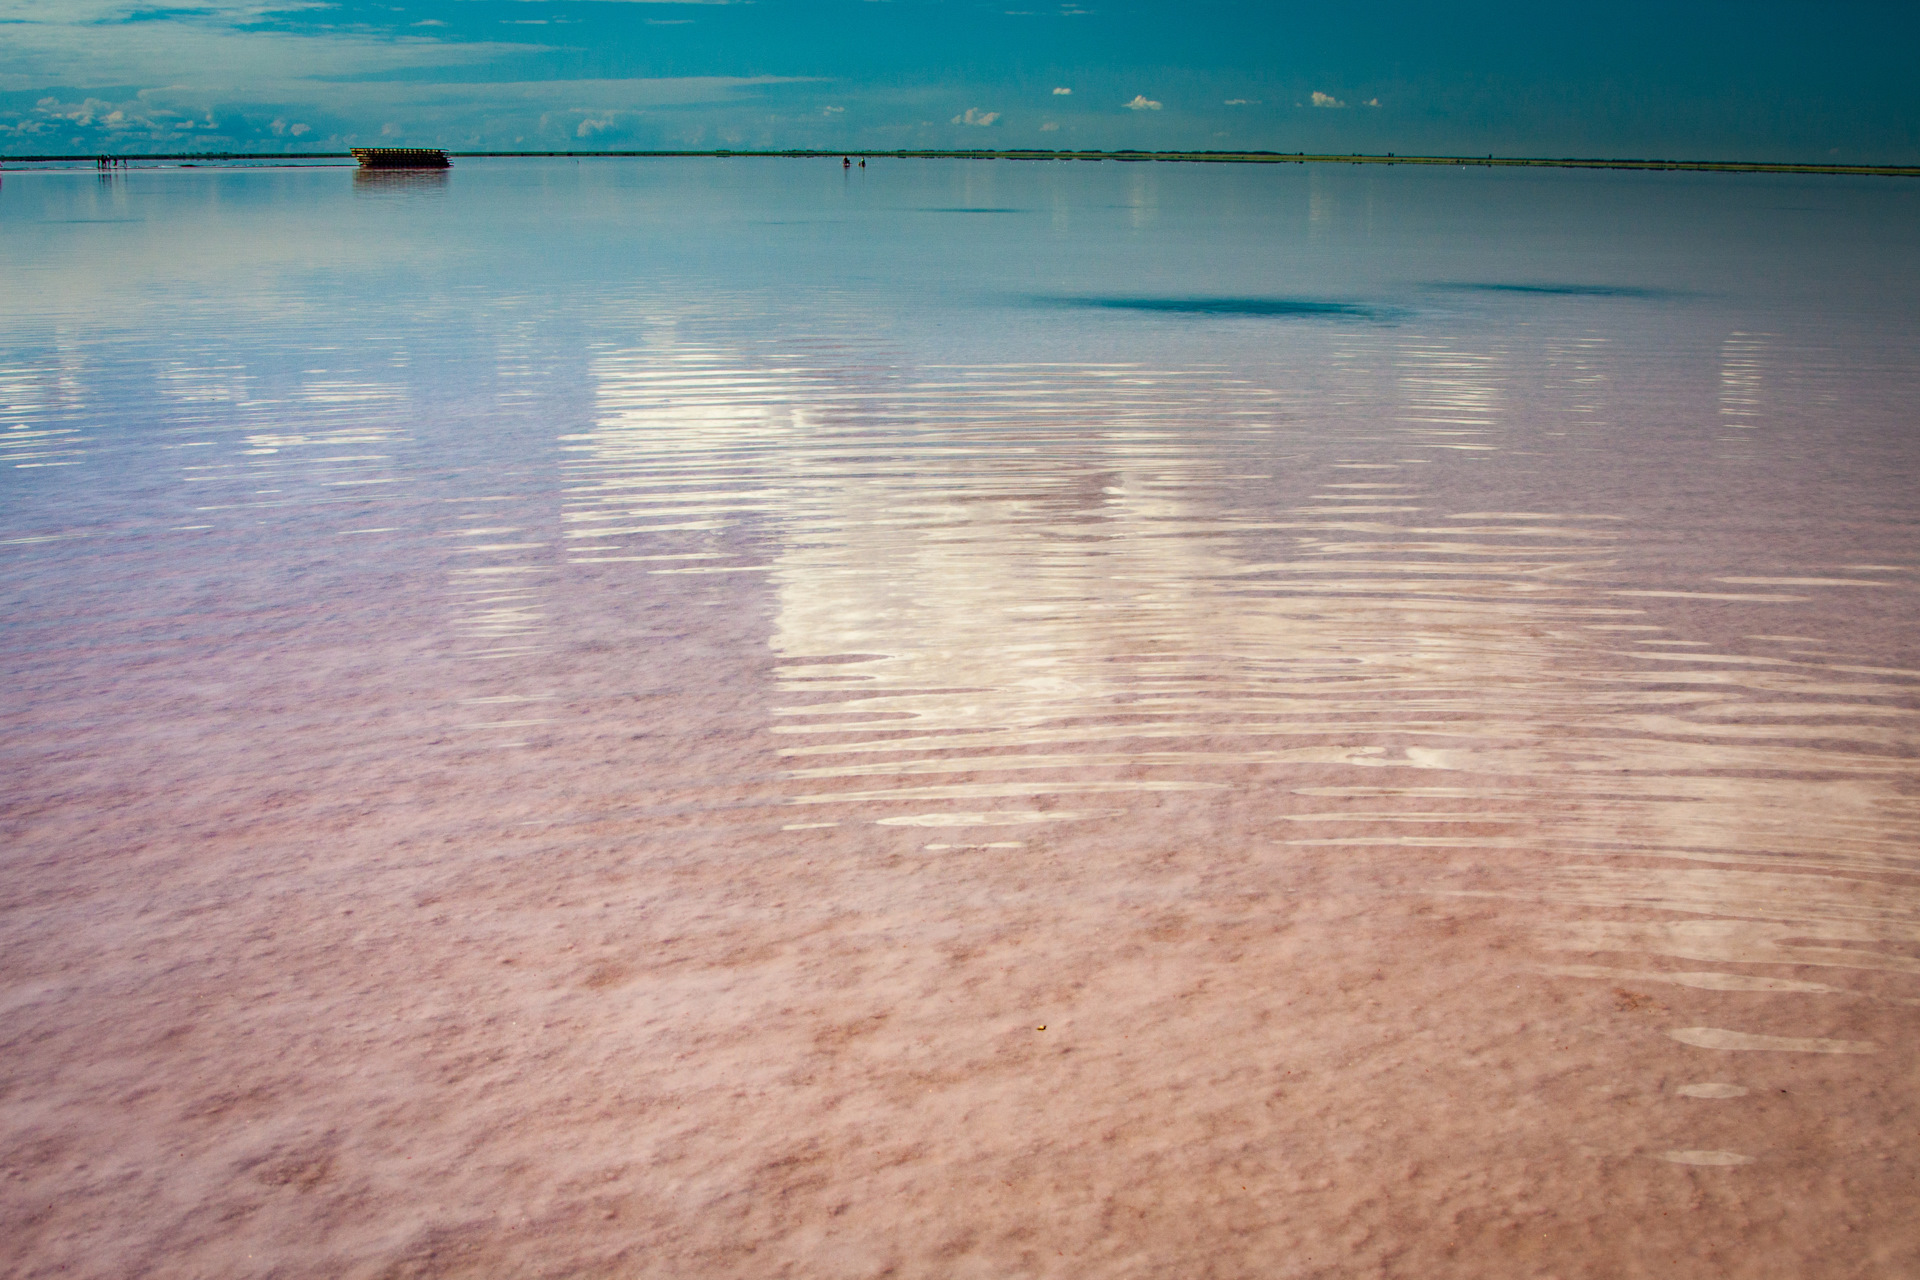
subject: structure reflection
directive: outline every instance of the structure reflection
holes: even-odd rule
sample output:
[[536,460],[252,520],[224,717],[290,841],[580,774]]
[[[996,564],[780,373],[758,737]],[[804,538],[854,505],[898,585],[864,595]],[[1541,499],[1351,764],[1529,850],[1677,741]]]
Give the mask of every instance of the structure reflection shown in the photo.
[[356,195],[399,198],[443,196],[448,188],[449,172],[444,169],[362,168],[353,171],[353,189]]

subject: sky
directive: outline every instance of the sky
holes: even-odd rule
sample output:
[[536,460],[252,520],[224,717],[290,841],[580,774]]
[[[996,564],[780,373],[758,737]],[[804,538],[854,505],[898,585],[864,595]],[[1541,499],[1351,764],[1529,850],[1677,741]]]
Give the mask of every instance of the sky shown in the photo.
[[455,149],[1134,148],[1920,163],[1920,4],[1747,0],[1743,3],[1424,3],[1408,0],[1241,3],[1124,0],[770,0],[689,4],[670,0],[0,0],[0,155],[229,150],[283,152],[340,150],[353,145],[418,145]]

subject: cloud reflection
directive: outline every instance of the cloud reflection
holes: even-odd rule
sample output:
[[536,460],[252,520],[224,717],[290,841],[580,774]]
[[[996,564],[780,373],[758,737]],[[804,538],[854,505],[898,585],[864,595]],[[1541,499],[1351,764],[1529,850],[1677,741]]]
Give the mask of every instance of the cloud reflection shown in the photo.
[[[1659,981],[1727,1001],[1724,1027],[1678,1036],[1679,1052],[1851,1044],[1790,1019],[1777,1033],[1743,1013],[1761,995],[1815,1002],[1861,998],[1849,985],[1786,978],[1779,965],[1920,974],[1920,905],[1899,877],[1915,870],[1920,805],[1908,794],[1918,674],[1722,652],[1648,621],[1648,592],[1617,585],[1620,554],[1637,530],[1611,511],[1449,511],[1405,450],[1496,451],[1513,430],[1509,352],[1459,339],[1407,335],[1382,342],[1399,425],[1323,465],[1318,489],[1294,507],[1251,514],[1224,503],[1232,441],[1269,430],[1274,395],[1214,370],[1089,364],[940,366],[850,378],[803,361],[763,362],[672,341],[599,360],[597,425],[569,443],[579,459],[567,517],[570,554],[584,561],[642,561],[653,574],[736,574],[770,596],[783,704],[776,709],[790,802],[810,812],[794,829],[869,824],[946,832],[929,850],[978,848],[1007,826],[1063,830],[1188,796],[1256,794],[1279,845],[1299,849],[1499,851],[1537,869],[1526,887],[1498,890],[1560,912],[1540,941],[1566,981]],[[1604,347],[1579,338],[1557,346],[1564,412],[1605,412]],[[1805,595],[1704,591],[1755,607],[1795,606]],[[1833,589],[1882,583],[1859,571]]]

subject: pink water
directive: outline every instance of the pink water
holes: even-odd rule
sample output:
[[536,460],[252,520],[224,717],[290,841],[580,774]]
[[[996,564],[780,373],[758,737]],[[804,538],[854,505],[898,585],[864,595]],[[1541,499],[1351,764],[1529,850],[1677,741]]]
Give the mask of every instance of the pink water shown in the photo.
[[354,185],[348,172],[8,173],[1,194],[0,425],[0,832],[0,1270],[23,1276],[1900,1276],[1920,1271],[1915,1202],[1920,924],[1915,189],[1852,180],[880,162],[858,177],[798,161],[463,165],[442,184]]

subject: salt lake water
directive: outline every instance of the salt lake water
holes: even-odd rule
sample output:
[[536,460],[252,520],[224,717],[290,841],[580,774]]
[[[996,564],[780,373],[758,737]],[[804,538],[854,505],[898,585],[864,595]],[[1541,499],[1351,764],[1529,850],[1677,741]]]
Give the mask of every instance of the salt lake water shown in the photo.
[[451,173],[367,175],[342,167],[6,171],[0,190],[0,1163],[0,1257],[19,1274],[342,1275],[1898,1275],[1920,1269],[1912,1206],[1920,929],[1920,186],[1903,179],[1446,168],[736,159],[458,161]]

